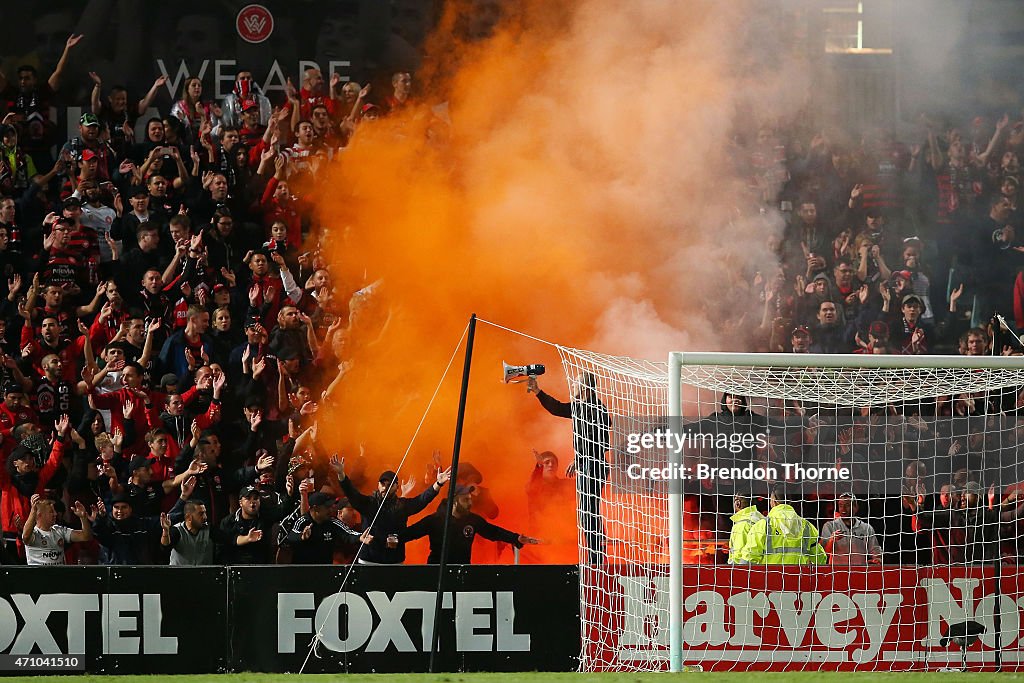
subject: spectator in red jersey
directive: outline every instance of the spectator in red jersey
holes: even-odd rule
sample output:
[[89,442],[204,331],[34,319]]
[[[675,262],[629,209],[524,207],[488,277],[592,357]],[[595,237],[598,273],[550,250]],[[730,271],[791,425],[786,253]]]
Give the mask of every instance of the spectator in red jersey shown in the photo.
[[334,123],[326,106],[322,105],[318,105],[312,108],[311,123],[312,121],[314,132],[314,145],[319,149],[326,149],[329,153],[335,149],[341,146],[341,140],[336,131]]
[[[336,102],[325,87],[322,74],[318,68],[307,68],[304,72],[304,76],[301,89],[296,93],[290,78],[286,84],[286,92],[289,98],[286,108],[293,112],[297,103],[298,111],[297,115],[299,119],[310,119],[312,115],[312,110],[315,105],[324,105],[332,117],[336,116]],[[335,77],[332,77],[332,84],[336,84]]]
[[42,319],[39,334],[35,335],[31,326],[26,325],[22,329],[21,343],[22,347],[22,358],[30,363],[36,373],[42,374],[41,360],[49,354],[57,355],[62,361],[62,375],[68,382],[76,382],[84,360],[85,364],[91,365],[93,361],[91,343],[87,334],[79,334],[73,338],[61,335],[59,322],[55,317],[47,316]]
[[405,109],[412,89],[412,77],[410,73],[406,72],[398,72],[393,74],[391,81],[393,90],[392,94],[388,95],[385,103],[388,114],[395,114]]
[[[42,494],[61,465],[65,447],[64,441],[70,430],[70,419],[65,414],[55,426],[57,436],[49,450],[49,455],[41,466],[38,459],[40,454],[35,452],[35,446],[43,446],[40,439],[33,439],[30,445],[21,444],[13,449],[0,470],[0,522],[5,540],[9,543],[14,542],[18,543],[19,555],[24,556],[20,540],[21,526],[28,517],[32,496]],[[0,407],[0,415],[7,403],[6,397],[4,403]]]
[[286,237],[288,245],[296,248],[302,244],[302,238],[300,204],[290,193],[285,171],[286,164],[283,156],[279,156],[275,162],[275,174],[266,185],[260,204],[263,214],[264,225],[269,236],[271,226],[276,222],[283,222],[287,227],[287,233]]
[[4,399],[0,406],[0,432],[5,442],[12,438],[14,428],[22,424],[38,424],[38,419],[34,411],[25,404],[25,395],[22,383],[10,383],[4,389]]
[[[121,373],[121,380],[125,388],[103,394],[92,390],[89,395],[89,406],[95,409],[105,409],[110,411],[112,428],[120,431],[127,436],[134,433],[134,439],[124,445],[124,452],[127,457],[148,454],[148,446],[145,441],[145,435],[149,426],[149,413],[154,403],[152,392],[145,390],[142,385],[144,370],[138,363],[128,362]],[[127,419],[122,413],[122,407],[129,405],[129,401],[132,408]],[[125,424],[126,420],[131,420],[134,429],[129,430]]]
[[863,354],[886,354],[893,353],[889,344],[889,327],[884,321],[874,321],[869,327],[867,343],[863,341],[858,333],[856,337],[858,348],[854,350],[854,353]]
[[[240,120],[238,124],[238,132],[242,145],[250,152],[259,145],[267,131],[267,126],[260,123],[260,107],[254,100],[246,100],[241,106]],[[230,127],[234,124],[224,124]],[[252,157],[248,157],[251,164]]]

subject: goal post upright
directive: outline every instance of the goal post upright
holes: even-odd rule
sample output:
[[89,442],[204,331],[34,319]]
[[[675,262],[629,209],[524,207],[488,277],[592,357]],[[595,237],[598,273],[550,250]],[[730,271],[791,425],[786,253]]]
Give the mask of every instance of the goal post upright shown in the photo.
[[[668,498],[669,532],[669,632],[670,656],[669,669],[672,673],[682,671],[683,629],[682,539],[682,486],[674,489],[670,486]],[[682,421],[682,393],[681,374],[683,353],[671,352],[668,361],[668,409],[669,427],[672,432],[681,427]],[[678,471],[682,464],[682,450],[669,448],[668,452],[669,466]]]

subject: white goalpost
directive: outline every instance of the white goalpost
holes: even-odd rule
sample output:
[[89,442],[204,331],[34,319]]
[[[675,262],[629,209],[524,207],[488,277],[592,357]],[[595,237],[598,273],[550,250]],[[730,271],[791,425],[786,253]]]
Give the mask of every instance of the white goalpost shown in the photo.
[[[1018,537],[1024,550],[1024,468],[1016,455],[1024,437],[1024,357],[998,357],[693,353],[672,353],[664,364],[558,347],[572,392],[578,470],[581,448],[592,453],[606,445],[610,464],[602,482],[595,468],[577,478],[580,515],[581,670],[683,670],[691,665],[713,670],[930,669],[966,662],[968,666],[1014,669],[1018,667],[1024,588],[1017,575]],[[743,515],[782,517],[806,520],[805,547],[781,547],[776,522],[750,523],[764,538],[736,546]],[[608,444],[579,444],[581,431],[593,440],[594,402],[608,409]],[[956,641],[957,629],[976,627],[985,632]]]

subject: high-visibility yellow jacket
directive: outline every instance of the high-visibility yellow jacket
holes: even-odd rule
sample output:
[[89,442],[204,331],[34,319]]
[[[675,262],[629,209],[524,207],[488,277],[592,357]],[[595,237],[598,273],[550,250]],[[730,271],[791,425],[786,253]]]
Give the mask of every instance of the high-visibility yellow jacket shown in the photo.
[[767,517],[755,523],[747,534],[746,544],[739,555],[752,564],[777,565],[806,565],[813,564],[822,565],[827,563],[826,553],[818,541],[818,532],[814,525],[800,517],[790,505],[778,504],[771,509]]
[[758,510],[756,506],[751,505],[733,514],[730,518],[733,524],[730,534],[729,545],[729,564],[749,564],[750,560],[743,552],[747,544],[747,538],[754,525],[765,518]]

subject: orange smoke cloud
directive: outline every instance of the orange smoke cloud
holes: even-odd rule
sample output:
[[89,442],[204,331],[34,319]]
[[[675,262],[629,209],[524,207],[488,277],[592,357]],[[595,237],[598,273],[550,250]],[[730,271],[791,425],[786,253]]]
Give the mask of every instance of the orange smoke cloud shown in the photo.
[[[342,356],[352,364],[321,427],[328,442],[351,454],[365,443],[370,477],[398,463],[471,314],[559,343],[661,361],[669,350],[736,347],[721,328],[719,306],[737,306],[734,287],[743,268],[771,261],[765,238],[778,229],[763,221],[740,221],[752,204],[733,163],[732,122],[739,107],[754,105],[764,114],[786,113],[769,104],[774,92],[762,74],[738,74],[737,47],[748,16],[742,3],[583,0],[563,3],[527,2],[486,40],[468,44],[449,37],[464,19],[450,7],[429,46],[434,61],[414,78],[421,84],[415,103],[399,116],[363,125],[331,171],[330,193],[319,199],[327,251],[339,293],[375,284],[357,307]],[[570,422],[549,416],[521,387],[500,384],[501,361],[548,364],[542,387],[565,399],[556,349],[482,324],[478,329],[461,459],[478,467],[501,509],[496,524],[546,538],[572,537],[570,546],[543,545],[530,560],[575,562],[575,517],[568,505],[538,528],[528,529],[524,488],[534,465],[531,449],[555,451],[563,468],[572,460]],[[421,477],[434,448],[450,460],[462,362],[461,350],[413,448],[406,471]],[[498,553],[485,541],[474,547],[474,561],[493,561]]]

